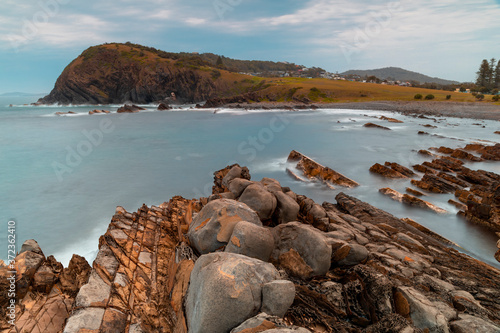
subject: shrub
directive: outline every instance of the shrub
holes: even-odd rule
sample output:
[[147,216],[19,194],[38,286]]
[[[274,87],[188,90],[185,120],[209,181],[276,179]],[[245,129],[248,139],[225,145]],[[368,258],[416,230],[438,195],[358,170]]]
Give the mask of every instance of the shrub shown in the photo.
[[425,100],[431,100],[435,98],[436,97],[432,94],[429,94],[425,96]]
[[417,99],[418,100],[423,98],[424,97],[420,94],[416,94],[414,97],[414,99]]
[[450,100],[451,99],[451,95],[447,95],[446,98],[446,100]]
[[496,95],[492,97],[492,100],[496,102],[500,101],[500,95]]
[[216,69],[212,70],[211,75],[213,80],[217,80],[220,76],[221,78],[221,72],[218,70],[214,70]]
[[472,96],[477,96],[478,92],[474,91],[471,92]]
[[482,94],[478,94],[474,97],[476,97],[476,99],[480,101],[484,99],[485,96]]

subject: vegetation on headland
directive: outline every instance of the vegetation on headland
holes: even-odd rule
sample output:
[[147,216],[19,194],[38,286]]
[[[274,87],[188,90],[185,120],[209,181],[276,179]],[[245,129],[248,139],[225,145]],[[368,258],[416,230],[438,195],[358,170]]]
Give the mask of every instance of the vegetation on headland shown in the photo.
[[[108,104],[128,102],[149,103],[164,101],[174,94],[180,103],[197,103],[212,99],[221,99],[217,105],[227,101],[239,103],[268,102],[325,103],[387,101],[415,101],[417,95],[422,95],[421,102],[424,103],[431,99],[437,101],[472,102],[482,100],[486,102],[496,102],[483,92],[461,93],[467,89],[462,87],[453,91],[385,84],[375,78],[369,81],[354,81],[335,79],[286,76],[266,77],[235,72],[240,68],[277,69],[295,68],[303,77],[304,67],[286,63],[242,61],[209,54],[179,53],[167,52],[144,46],[130,43],[111,43],[90,47],[69,64],[58,79],[52,92],[38,103],[83,104]],[[308,70],[318,74],[322,69],[312,67]]]

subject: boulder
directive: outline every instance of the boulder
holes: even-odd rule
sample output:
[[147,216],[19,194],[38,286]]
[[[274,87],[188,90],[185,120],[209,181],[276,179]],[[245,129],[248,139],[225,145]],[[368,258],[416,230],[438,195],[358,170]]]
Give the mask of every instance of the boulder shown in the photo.
[[172,109],[172,107],[171,106],[167,104],[162,102],[162,103],[159,104],[157,109],[160,111],[164,111]]
[[234,227],[239,221],[246,221],[252,223],[258,226],[263,226],[256,213],[245,204],[237,201],[225,199],[218,200],[210,201],[196,216],[191,223],[187,234],[192,246],[194,246],[199,253],[204,254],[214,251],[226,245],[232,235]]
[[459,320],[454,321],[450,322],[450,326],[451,332],[456,333],[467,333],[471,332],[490,333],[496,333],[500,332],[500,326],[494,324],[490,322],[483,319],[466,314],[459,314]]
[[16,280],[17,284],[17,295],[19,299],[23,298],[32,282],[35,273],[44,261],[45,259],[44,255],[29,251],[26,251],[18,255],[15,259]]
[[196,262],[192,272],[186,302],[186,316],[189,333],[214,333],[227,332],[258,313],[262,304],[262,286],[269,282],[279,279],[279,273],[273,265],[262,261],[237,254],[227,253],[211,253],[200,257]]
[[284,280],[276,280],[270,282],[263,285],[262,294],[262,304],[261,311],[273,316],[282,317],[284,316],[286,312],[292,304],[295,298],[295,288],[294,284],[290,281]]
[[276,192],[274,194],[277,200],[277,205],[276,209],[274,213],[274,217],[277,223],[280,224],[289,222],[296,221],[300,210],[299,204],[289,195],[282,192]]
[[225,185],[223,186],[228,187],[230,182],[234,179],[239,178],[241,178],[243,170],[239,165],[234,165],[229,171],[223,178],[222,181],[222,185]]
[[277,205],[277,200],[275,196],[264,188],[264,186],[255,183],[246,187],[239,199],[240,202],[245,203],[249,207],[255,211],[261,220],[267,220],[271,218]]
[[271,231],[265,228],[249,222],[242,221],[237,223],[230,238],[229,242],[225,249],[225,252],[240,254],[267,262],[269,259],[274,247],[274,239]]
[[253,182],[246,179],[240,178],[235,178],[229,182],[229,184],[228,188],[231,192],[236,198],[240,196],[247,187],[253,183]]
[[335,263],[340,266],[351,266],[359,264],[364,262],[367,260],[369,252],[364,246],[357,244],[345,244],[338,249],[334,254],[332,260]]
[[330,267],[332,250],[324,233],[309,225],[305,225],[298,222],[292,222],[280,225],[274,228],[273,232],[275,240],[275,248],[272,254],[273,260],[279,260],[280,255],[287,253],[292,249],[296,251],[305,262],[312,270],[312,275],[323,275],[327,273]]
[[445,333],[449,332],[448,325],[446,318],[434,305],[428,298],[413,288],[411,287],[400,287],[396,289],[408,303],[409,309],[409,314],[415,326],[423,330],[428,329],[430,333]]
[[63,333],[69,333],[92,332],[97,332],[101,325],[104,315],[105,310],[101,308],[86,308],[75,311],[68,320],[64,329]]

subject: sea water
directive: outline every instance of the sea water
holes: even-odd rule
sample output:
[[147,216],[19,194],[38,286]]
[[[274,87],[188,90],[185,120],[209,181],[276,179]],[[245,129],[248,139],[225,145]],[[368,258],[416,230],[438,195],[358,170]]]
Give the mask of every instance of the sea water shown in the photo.
[[[375,163],[395,162],[408,167],[427,160],[416,151],[441,146],[456,148],[481,140],[492,145],[497,139],[498,122],[455,118],[420,119],[381,111],[332,110],[277,111],[213,110],[196,110],[186,106],[170,111],[155,111],[155,106],[145,106],[147,110],[133,114],[116,114],[117,106],[100,106],[96,108],[110,110],[110,114],[88,115],[95,106],[62,107],[50,106],[36,107],[22,104],[36,100],[23,98],[0,98],[0,259],[7,259],[7,221],[16,220],[17,251],[25,239],[37,239],[46,256],[53,255],[66,266],[73,253],[85,256],[90,262],[97,251],[98,237],[105,233],[116,206],[123,206],[129,211],[135,211],[143,204],[158,205],[176,195],[191,199],[210,195],[213,181],[213,172],[234,163],[249,167],[253,179],[274,178],[297,193],[310,197],[317,202],[335,202],[335,195],[342,191],[402,218],[409,217],[459,245],[459,250],[500,268],[493,256],[497,239],[494,233],[455,216],[458,210],[446,202],[454,195],[430,194],[425,199],[447,210],[449,214],[439,215],[416,208],[408,207],[378,193],[379,188],[390,187],[401,192],[411,185],[409,180],[390,180],[371,174],[368,169]],[[296,150],[358,182],[360,186],[351,190],[338,186],[333,190],[317,182],[300,182],[287,175],[286,168],[294,167],[286,162],[290,150]],[[500,173],[500,163],[496,162],[466,163],[469,168],[487,170]],[[392,128],[391,132],[363,126],[368,121]],[[399,118],[405,123],[391,123],[378,119],[382,115]],[[72,111],[77,114],[58,116],[54,113]],[[432,135],[419,135],[417,131],[426,131]],[[425,128],[426,123],[438,128]]]

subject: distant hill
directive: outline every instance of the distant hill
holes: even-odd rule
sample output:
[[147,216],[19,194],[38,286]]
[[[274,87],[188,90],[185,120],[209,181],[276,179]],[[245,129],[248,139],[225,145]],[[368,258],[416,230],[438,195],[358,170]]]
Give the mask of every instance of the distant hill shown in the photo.
[[459,82],[429,76],[415,72],[396,67],[387,67],[385,68],[369,70],[350,70],[341,74],[346,75],[358,75],[362,77],[369,76],[375,76],[378,78],[383,79],[405,81],[417,81],[422,84],[425,83],[434,83],[442,85],[458,84]]
[[28,97],[45,95],[47,93],[34,93],[16,92],[6,92],[8,93],[4,93],[0,94],[0,97]]

